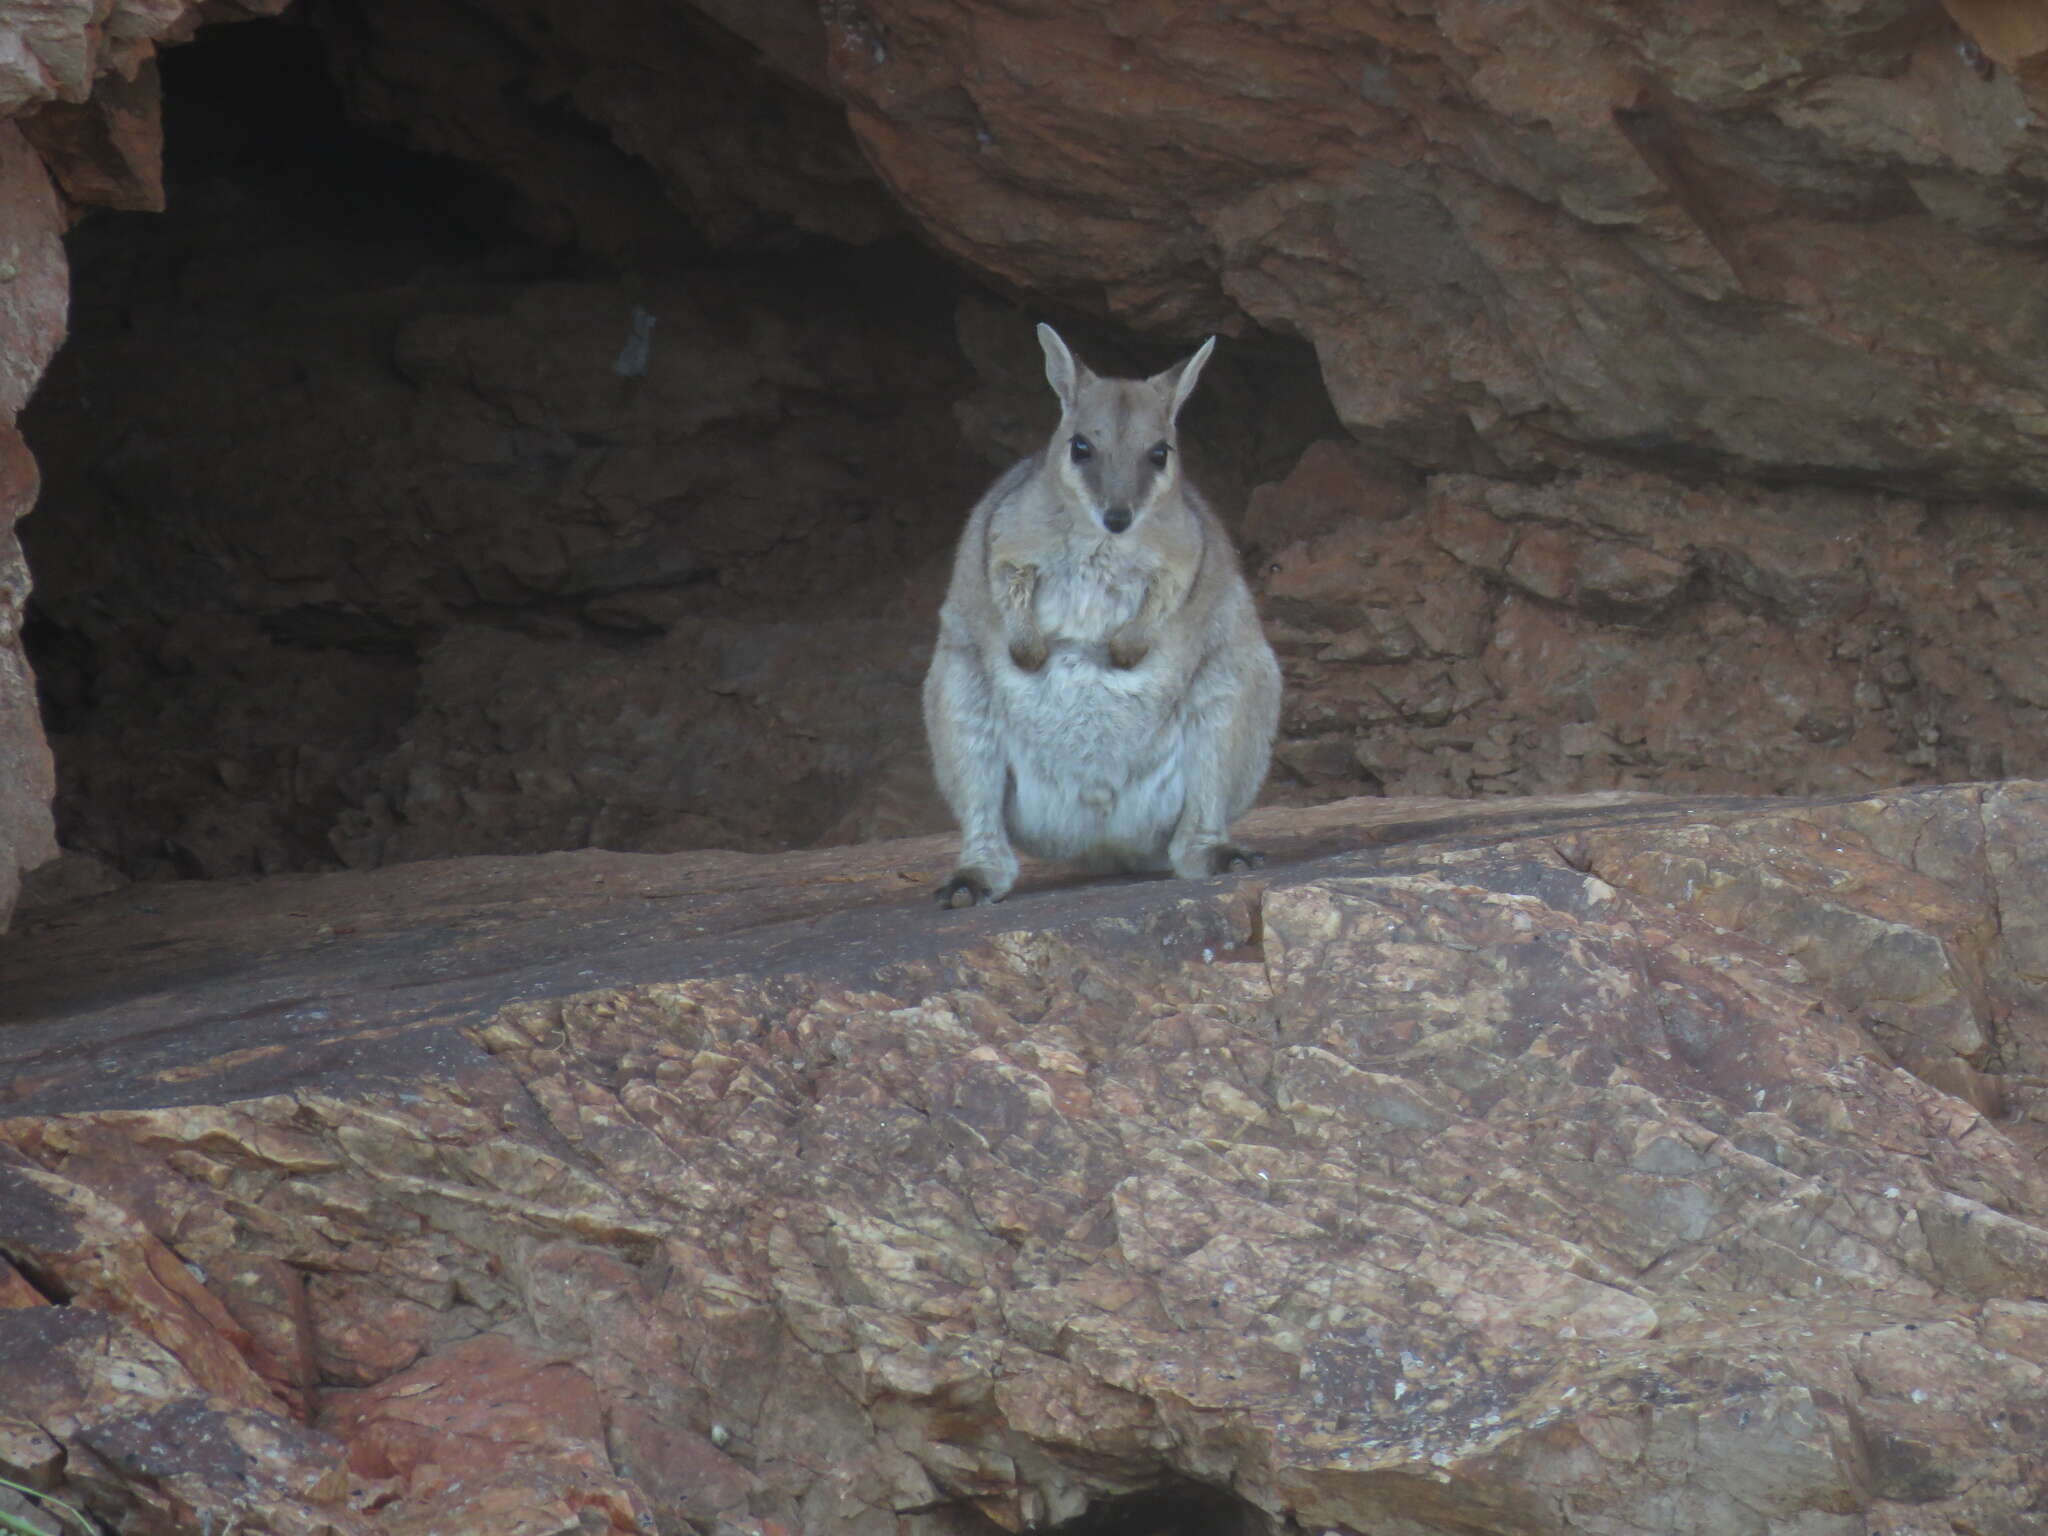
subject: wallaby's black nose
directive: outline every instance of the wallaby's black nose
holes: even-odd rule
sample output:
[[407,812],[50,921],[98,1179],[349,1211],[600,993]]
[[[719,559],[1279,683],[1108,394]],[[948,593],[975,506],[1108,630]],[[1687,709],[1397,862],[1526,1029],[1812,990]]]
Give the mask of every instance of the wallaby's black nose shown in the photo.
[[1112,534],[1124,532],[1132,523],[1132,512],[1128,507],[1116,506],[1108,509],[1103,513],[1103,524]]

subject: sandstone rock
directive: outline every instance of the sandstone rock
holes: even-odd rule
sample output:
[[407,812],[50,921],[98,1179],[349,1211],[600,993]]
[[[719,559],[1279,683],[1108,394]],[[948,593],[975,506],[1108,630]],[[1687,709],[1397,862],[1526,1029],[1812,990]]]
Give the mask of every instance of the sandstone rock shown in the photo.
[[[48,915],[0,950],[5,1106],[0,1246],[57,1305],[0,1310],[9,1359],[33,1364],[34,1416],[65,1456],[46,1485],[138,1523],[226,1515],[241,1489],[206,1445],[265,1446],[267,1529],[485,1530],[667,1527],[951,1533],[1059,1521],[1110,1501],[1185,1528],[1741,1533],[2029,1529],[2048,1491],[2023,1430],[2048,1374],[2048,1183],[2037,1170],[2048,786],[2009,783],[1816,801],[1359,801],[1250,818],[1277,861],[1256,879],[1070,883],[1040,871],[1001,908],[934,914],[925,891],[950,852],[941,839],[778,856],[577,854],[167,889],[142,913],[131,890]],[[90,1358],[129,1361],[120,1409],[87,1408]],[[1960,1060],[1991,1093],[1976,1105],[1928,1082]],[[415,1342],[393,1353],[361,1323],[382,1305]],[[147,1461],[108,1423],[126,1413],[166,1448]],[[302,1405],[285,1361],[317,1362]]]
[[[0,122],[0,207],[6,210],[4,241],[0,241],[0,328],[8,342],[0,352],[0,408],[10,426],[42,375],[65,333],[68,293],[68,275],[62,243],[63,222],[46,170],[15,124]],[[21,472],[10,465],[7,483],[11,491],[21,483]],[[10,460],[19,447],[9,448]]]

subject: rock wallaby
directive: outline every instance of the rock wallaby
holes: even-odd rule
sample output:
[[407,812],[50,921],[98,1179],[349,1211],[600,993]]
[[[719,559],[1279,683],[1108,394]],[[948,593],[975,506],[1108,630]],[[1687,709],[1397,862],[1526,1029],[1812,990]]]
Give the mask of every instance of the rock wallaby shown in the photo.
[[1061,400],[1061,419],[1047,446],[1003,474],[972,511],[960,543],[922,700],[938,783],[962,830],[958,867],[935,894],[945,906],[1001,901],[1018,877],[1017,849],[1040,858],[1074,860],[1100,871],[1163,871],[1194,879],[1257,863],[1259,857],[1229,841],[1230,824],[1250,806],[1266,774],[1278,716],[1281,678],[1225,528],[1183,471],[1175,422],[1215,345],[1212,337],[1187,360],[1148,380],[1102,379],[1078,362],[1051,326],[1038,326],[1049,382]]

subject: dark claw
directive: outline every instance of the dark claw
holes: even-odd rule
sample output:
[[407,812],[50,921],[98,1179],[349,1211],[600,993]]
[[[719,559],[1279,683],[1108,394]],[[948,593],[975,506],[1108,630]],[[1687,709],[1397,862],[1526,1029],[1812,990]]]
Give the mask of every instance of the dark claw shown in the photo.
[[1028,673],[1035,673],[1045,665],[1049,654],[1043,642],[1035,644],[1021,644],[1012,646],[1009,653],[1012,661],[1019,669]]
[[1258,851],[1231,844],[1219,844],[1208,850],[1209,871],[1213,876],[1256,868],[1265,863],[1265,855]]
[[979,870],[963,869],[957,871],[934,891],[935,898],[941,907],[950,909],[992,902],[991,887]]

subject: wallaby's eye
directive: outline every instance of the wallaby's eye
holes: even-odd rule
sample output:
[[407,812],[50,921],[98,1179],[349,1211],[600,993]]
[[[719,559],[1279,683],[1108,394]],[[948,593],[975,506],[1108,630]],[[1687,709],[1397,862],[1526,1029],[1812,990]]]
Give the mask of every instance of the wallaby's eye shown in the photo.
[[1171,451],[1168,444],[1161,442],[1156,444],[1149,450],[1148,457],[1154,466],[1162,468],[1166,465]]
[[1076,434],[1071,440],[1070,445],[1071,459],[1076,463],[1083,463],[1093,456],[1093,446],[1085,436]]

